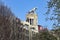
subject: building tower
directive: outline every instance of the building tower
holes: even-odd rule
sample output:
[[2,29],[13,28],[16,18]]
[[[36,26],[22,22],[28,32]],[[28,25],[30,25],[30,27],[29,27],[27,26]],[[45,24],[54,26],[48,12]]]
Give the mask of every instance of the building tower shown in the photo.
[[34,9],[30,10],[26,16],[26,22],[30,23],[31,27],[38,31],[37,22],[38,18],[37,20],[37,13],[36,15],[35,10],[38,8],[32,8]]

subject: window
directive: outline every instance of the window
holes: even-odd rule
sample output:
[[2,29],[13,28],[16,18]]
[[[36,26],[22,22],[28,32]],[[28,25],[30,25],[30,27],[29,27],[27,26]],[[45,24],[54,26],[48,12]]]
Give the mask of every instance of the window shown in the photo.
[[29,21],[28,17],[26,21],[29,22]]
[[30,25],[33,25],[33,21],[35,20],[31,19],[30,20]]

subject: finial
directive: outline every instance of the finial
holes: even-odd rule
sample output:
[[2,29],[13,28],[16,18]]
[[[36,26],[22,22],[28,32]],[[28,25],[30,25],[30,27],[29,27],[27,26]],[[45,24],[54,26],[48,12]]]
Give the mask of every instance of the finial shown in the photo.
[[33,8],[33,9],[29,11],[29,13],[34,12],[35,12],[37,8]]

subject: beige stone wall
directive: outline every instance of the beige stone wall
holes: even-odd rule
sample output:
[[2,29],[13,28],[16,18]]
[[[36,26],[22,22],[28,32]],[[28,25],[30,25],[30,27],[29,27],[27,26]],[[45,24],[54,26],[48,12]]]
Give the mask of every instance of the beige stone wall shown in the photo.
[[36,26],[38,21],[37,22],[38,18],[37,20],[37,14],[35,13],[30,13],[26,15],[26,19],[29,18],[30,19],[34,19],[34,23],[33,21],[34,26]]
[[34,19],[33,24],[33,25],[30,26],[35,28],[34,32],[35,31],[38,32],[38,28],[37,24],[38,22],[38,18],[36,13],[28,13],[26,16],[26,20],[27,18],[30,19]]

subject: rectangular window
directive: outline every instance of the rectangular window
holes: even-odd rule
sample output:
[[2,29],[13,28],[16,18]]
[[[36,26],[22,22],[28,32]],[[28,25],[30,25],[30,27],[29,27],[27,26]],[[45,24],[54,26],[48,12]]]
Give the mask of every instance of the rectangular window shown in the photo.
[[29,22],[29,21],[28,17],[26,21]]
[[35,20],[31,19],[30,20],[30,25],[33,25],[33,21]]

